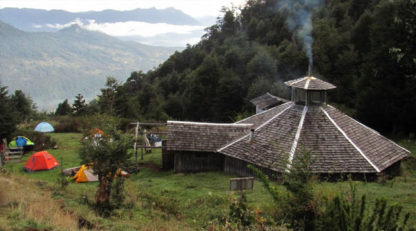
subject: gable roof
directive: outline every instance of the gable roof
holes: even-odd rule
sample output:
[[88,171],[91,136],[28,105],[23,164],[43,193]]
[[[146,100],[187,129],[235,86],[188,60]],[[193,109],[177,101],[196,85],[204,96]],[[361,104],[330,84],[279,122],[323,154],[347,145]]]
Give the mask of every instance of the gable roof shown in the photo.
[[303,89],[308,90],[328,90],[336,88],[336,86],[330,83],[324,81],[312,76],[307,76],[305,77],[296,79],[288,81],[285,82],[286,85],[291,87]]
[[252,127],[252,124],[238,124],[216,123],[183,122],[181,121],[167,121],[168,130],[167,141],[167,150],[186,151],[215,152],[220,147],[249,132]]
[[269,108],[273,106],[276,106],[280,104],[288,102],[288,100],[275,96],[268,92],[251,100],[249,101],[259,108],[263,110]]

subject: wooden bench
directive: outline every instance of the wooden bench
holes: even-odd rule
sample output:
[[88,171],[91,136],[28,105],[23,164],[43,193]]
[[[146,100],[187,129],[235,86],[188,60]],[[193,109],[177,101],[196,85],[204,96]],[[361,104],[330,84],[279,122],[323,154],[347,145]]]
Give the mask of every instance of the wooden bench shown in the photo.
[[7,145],[7,140],[5,139],[3,139],[4,149],[1,154],[1,157],[3,161],[3,163],[13,163],[20,162],[24,154],[23,147],[11,148],[10,149]]

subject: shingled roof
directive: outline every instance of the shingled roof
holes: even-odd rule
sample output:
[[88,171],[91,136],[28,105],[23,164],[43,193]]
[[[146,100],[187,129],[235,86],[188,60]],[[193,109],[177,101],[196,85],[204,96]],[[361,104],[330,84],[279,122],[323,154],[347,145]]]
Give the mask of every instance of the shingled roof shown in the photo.
[[[311,170],[315,173],[377,173],[381,172],[402,159],[408,156],[409,151],[401,147],[372,129],[364,125],[331,106],[325,102],[321,104],[305,105],[288,102],[272,108],[232,124],[197,123],[191,122],[168,121],[167,150],[186,151],[215,152],[279,172],[290,170],[295,160],[306,150],[310,151],[312,160]],[[332,89],[336,86],[313,77],[306,77],[286,82],[291,87],[315,91]],[[249,130],[254,129],[253,135]]]
[[337,87],[332,84],[324,81],[312,76],[307,76],[305,77],[288,81],[285,82],[285,84],[291,87],[304,89],[307,90],[328,90],[336,88]]
[[339,111],[331,106],[302,106],[292,102],[277,107],[272,110],[276,112],[274,116],[256,128],[253,137],[249,142],[249,133],[242,137],[216,150],[225,155],[235,158],[280,172],[290,169],[292,163],[302,152],[302,148],[311,151],[312,164],[311,171],[317,173],[379,173],[391,165],[407,156],[409,152],[378,133]]
[[189,122],[177,121],[168,121],[167,123],[168,129],[167,142],[167,150],[186,151],[215,152],[220,147],[240,137],[249,132],[252,127],[252,124],[244,124],[210,123]]
[[271,107],[276,106],[280,104],[288,102],[288,100],[275,96],[268,92],[251,100],[249,101],[252,103],[262,110],[267,109]]

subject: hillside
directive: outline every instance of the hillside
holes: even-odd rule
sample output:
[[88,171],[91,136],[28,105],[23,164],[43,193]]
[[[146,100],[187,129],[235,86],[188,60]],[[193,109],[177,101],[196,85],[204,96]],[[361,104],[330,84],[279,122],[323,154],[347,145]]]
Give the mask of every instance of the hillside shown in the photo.
[[[21,170],[31,153],[26,154],[20,163],[7,164],[5,169],[0,169],[0,224],[0,230],[78,230],[83,227],[87,230],[243,230],[237,228],[231,229],[229,222],[225,222],[230,213],[232,206],[240,196],[240,193],[229,191],[230,178],[237,176],[216,172],[178,174],[171,171],[159,171],[162,163],[160,150],[155,149],[150,153],[145,153],[144,160],[140,160],[141,171],[132,175],[125,180],[125,205],[115,211],[113,215],[107,218],[99,217],[89,203],[93,202],[98,183],[94,182],[77,184],[68,178],[60,177],[61,167],[48,171],[43,171],[28,173]],[[382,183],[358,181],[332,182],[312,181],[317,200],[323,201],[325,197],[332,198],[340,193],[347,196],[353,186],[357,191],[357,197],[367,193],[368,202],[367,206],[374,206],[375,199],[381,197],[388,198],[389,205],[398,203],[404,206],[402,214],[411,213],[407,228],[413,231],[416,227],[416,199],[414,189],[416,182],[416,173],[413,167],[415,163],[414,154],[412,159],[405,163],[404,176],[393,178]],[[279,230],[280,223],[271,223],[278,213],[277,205],[261,182],[255,181],[253,190],[244,191],[247,198],[247,211],[256,215],[266,228],[258,226],[250,230]],[[75,133],[52,133],[51,136],[59,142],[59,149],[46,150],[59,161],[63,169],[78,166],[81,160],[77,154],[80,147],[81,134]],[[401,144],[413,151],[416,145],[413,141]],[[285,192],[282,185],[273,183],[280,191]]]
[[122,81],[133,71],[146,71],[157,66],[174,52],[175,48],[167,48],[148,46],[133,42],[122,41],[102,33],[84,30],[75,25],[61,30],[55,33],[49,32],[24,32],[0,21],[0,83],[9,87],[9,93],[19,88],[32,97],[35,103],[42,109],[54,109],[59,102],[66,98],[72,100],[78,92],[90,99],[95,97],[99,93],[99,89],[104,85],[107,76],[112,76]]
[[119,116],[135,118],[137,113],[147,120],[163,120],[169,118],[184,120],[228,122],[243,118],[254,110],[248,100],[267,92],[283,97],[289,97],[284,81],[304,77],[311,66],[312,75],[334,84],[337,88],[330,92],[329,99],[331,104],[335,105],[365,124],[382,132],[414,136],[416,129],[416,96],[415,92],[416,80],[416,51],[415,47],[416,3],[404,0],[393,1],[379,0],[370,2],[357,0],[337,1],[333,0],[321,1],[250,0],[241,12],[229,9],[218,23],[208,28],[199,43],[173,55],[158,68],[142,76],[133,74],[124,86],[124,91],[119,90],[120,99],[138,97],[140,106],[133,111],[124,109],[129,107],[124,99],[118,106]]

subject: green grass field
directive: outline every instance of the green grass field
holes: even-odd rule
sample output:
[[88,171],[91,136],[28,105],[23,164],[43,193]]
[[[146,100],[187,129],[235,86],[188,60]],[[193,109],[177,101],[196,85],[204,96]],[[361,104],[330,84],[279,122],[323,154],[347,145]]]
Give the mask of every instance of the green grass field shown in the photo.
[[[87,220],[98,230],[183,230],[208,229],[212,224],[216,224],[228,215],[230,202],[234,198],[238,197],[238,193],[229,191],[229,179],[236,176],[217,172],[188,174],[160,171],[161,163],[161,153],[159,149],[144,155],[144,160],[139,160],[142,165],[141,171],[130,176],[126,182],[125,187],[127,208],[116,210],[114,215],[106,219],[96,216],[92,209],[87,205],[86,201],[93,201],[98,183],[84,183],[78,184],[71,182],[65,189],[61,189],[59,181],[61,168],[75,167],[81,165],[77,150],[80,146],[81,134],[71,133],[55,133],[50,135],[58,141],[59,148],[55,150],[48,150],[62,165],[54,170],[29,173],[23,171],[23,167],[30,154],[25,155],[21,163],[5,165],[9,175],[0,175],[0,179],[8,177],[16,181],[29,185],[39,196],[50,195],[52,208],[54,203],[59,203],[59,211],[64,210],[70,218],[52,221],[46,219],[38,221],[34,218],[30,218],[31,211],[28,203],[25,208],[9,206],[1,205],[0,199],[0,230],[23,230],[28,227],[50,228],[58,230],[77,230],[76,223],[73,228],[71,219],[75,221],[81,217]],[[404,175],[381,183],[351,182],[358,186],[358,193],[367,193],[369,201],[374,201],[376,197],[384,197],[391,203],[398,203],[404,206],[404,212],[410,212],[409,228],[416,229],[416,172],[412,168],[415,164],[410,162],[405,164]],[[248,203],[251,208],[262,211],[262,216],[270,217],[273,210],[273,203],[272,199],[261,183],[256,181],[253,190],[247,192]],[[329,196],[348,191],[350,182],[318,182],[314,182],[314,189],[317,194]],[[410,150],[415,151],[416,145],[414,141],[402,141],[401,144]],[[15,219],[10,219],[10,213],[16,213]]]

